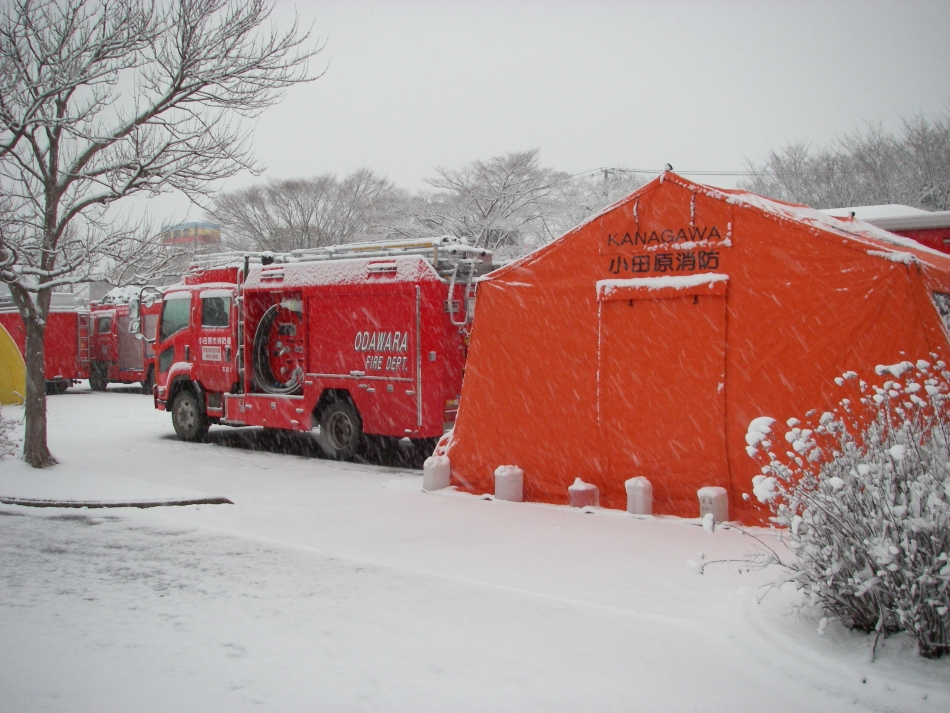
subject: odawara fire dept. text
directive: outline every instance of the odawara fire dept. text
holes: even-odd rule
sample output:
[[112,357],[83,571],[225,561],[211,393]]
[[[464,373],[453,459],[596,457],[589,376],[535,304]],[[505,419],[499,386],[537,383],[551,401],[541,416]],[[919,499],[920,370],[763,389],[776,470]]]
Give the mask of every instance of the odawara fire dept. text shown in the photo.
[[[354,340],[354,352],[378,352],[403,353],[408,351],[408,331],[382,332],[361,331],[356,333]],[[389,356],[377,354],[365,356],[365,371],[408,371],[408,356]]]

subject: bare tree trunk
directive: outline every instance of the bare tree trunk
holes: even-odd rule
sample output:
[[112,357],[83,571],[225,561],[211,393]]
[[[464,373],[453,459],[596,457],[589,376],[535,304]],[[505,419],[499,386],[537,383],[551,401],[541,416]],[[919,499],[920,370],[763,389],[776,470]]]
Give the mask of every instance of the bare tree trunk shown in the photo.
[[26,374],[25,417],[23,450],[22,459],[35,468],[44,468],[57,464],[56,460],[49,451],[47,440],[47,421],[45,381],[45,332],[51,297],[51,292],[47,290],[41,291],[34,302],[29,293],[18,285],[10,284],[11,292],[25,326],[26,336],[25,354]]

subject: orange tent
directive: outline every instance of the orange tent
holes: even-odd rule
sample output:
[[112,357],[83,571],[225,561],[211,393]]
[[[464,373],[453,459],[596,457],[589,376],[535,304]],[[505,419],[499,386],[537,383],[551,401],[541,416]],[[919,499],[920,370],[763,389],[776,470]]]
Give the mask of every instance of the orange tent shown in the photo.
[[950,262],[950,257],[859,221],[836,219],[809,208],[766,199],[746,192],[701,186],[668,172],[550,244],[481,279],[457,425],[444,448],[450,458],[453,484],[474,493],[492,492],[494,468],[511,463],[524,470],[524,500],[567,504],[569,486],[577,476],[599,487],[603,507],[624,509],[626,479],[645,475],[653,485],[654,513],[697,517],[697,488],[722,485],[729,493],[730,518],[754,524],[765,514],[749,496],[757,466],[746,453],[745,433],[751,420],[764,414],[781,420],[836,405],[834,378],[844,372],[950,353],[946,320],[939,311],[950,305]]

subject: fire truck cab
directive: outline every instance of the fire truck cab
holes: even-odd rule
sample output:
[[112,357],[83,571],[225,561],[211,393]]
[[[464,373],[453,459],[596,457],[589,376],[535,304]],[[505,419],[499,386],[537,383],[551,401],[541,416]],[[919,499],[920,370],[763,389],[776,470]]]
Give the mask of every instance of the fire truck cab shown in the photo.
[[331,457],[347,459],[357,454],[364,434],[412,439],[422,447],[431,446],[455,420],[473,310],[475,278],[491,269],[491,254],[446,237],[422,242],[352,245],[278,255],[242,255],[243,263],[215,265],[213,256],[194,266],[182,284],[164,288],[155,342],[156,382],[153,391],[155,407],[170,412],[176,433],[184,440],[202,440],[211,424],[314,432],[321,447]]

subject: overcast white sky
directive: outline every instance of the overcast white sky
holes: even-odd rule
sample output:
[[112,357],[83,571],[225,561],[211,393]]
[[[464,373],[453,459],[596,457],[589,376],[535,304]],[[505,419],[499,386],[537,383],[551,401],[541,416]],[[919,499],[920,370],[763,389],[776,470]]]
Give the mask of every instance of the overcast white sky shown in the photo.
[[[278,0],[277,22],[292,21],[294,9],[326,44],[314,66],[327,68],[323,78],[293,90],[258,121],[254,136],[257,157],[267,165],[266,178],[291,178],[369,167],[407,189],[421,189],[435,166],[453,167],[512,151],[540,148],[542,165],[574,173],[605,167],[658,169],[668,162],[677,170],[741,170],[747,159],[759,160],[771,148],[798,140],[819,146],[870,121],[896,127],[899,117],[920,113],[931,116],[950,110],[950,2],[765,2],[682,2],[487,0],[475,2],[420,0]],[[699,180],[729,186],[736,178],[707,176]],[[239,176],[224,187],[235,188],[255,180]]]

